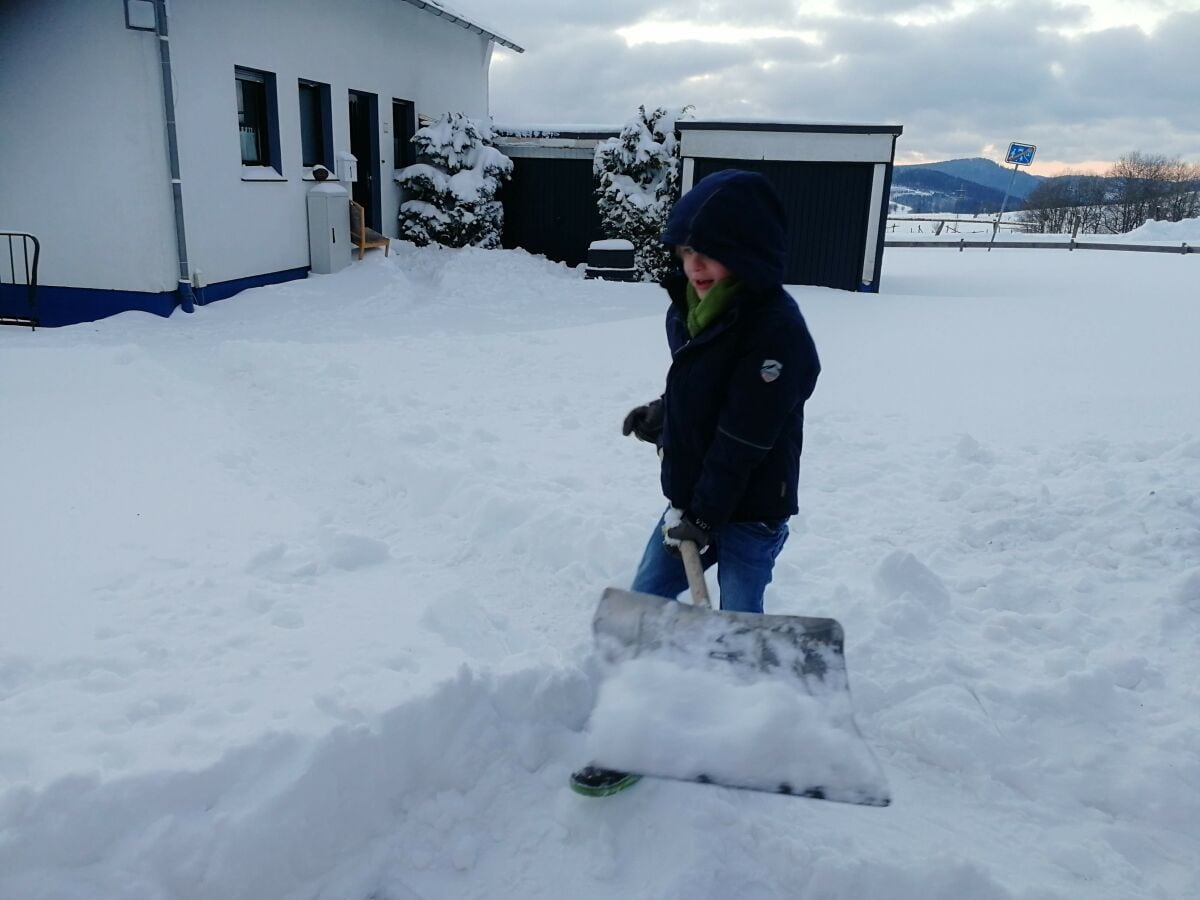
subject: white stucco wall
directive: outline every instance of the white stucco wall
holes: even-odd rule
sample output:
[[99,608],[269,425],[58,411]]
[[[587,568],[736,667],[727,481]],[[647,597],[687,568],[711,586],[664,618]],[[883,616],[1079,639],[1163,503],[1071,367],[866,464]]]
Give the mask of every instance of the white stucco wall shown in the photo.
[[[331,85],[334,151],[349,150],[348,90],[365,91],[378,96],[382,220],[385,232],[395,234],[400,192],[392,180],[392,99],[413,100],[418,115],[460,111],[477,117],[488,114],[487,80],[492,48],[488,39],[398,0],[256,0],[170,0],[170,33],[189,262],[209,284],[308,266],[305,196],[312,184],[302,167],[297,84],[300,77]],[[122,0],[57,0],[53,3],[7,0],[0,35],[0,227],[33,231],[43,242],[42,284],[145,291],[173,290],[178,274],[156,37],[151,33],[126,30]],[[244,182],[240,158],[234,69],[239,66],[276,74],[282,181]]]
[[[348,91],[369,92],[378,96],[382,219],[384,233],[395,235],[399,198],[392,176],[392,98],[413,100],[418,114],[451,110],[486,116],[489,41],[399,0],[345,0],[334,5],[320,0],[261,0],[250,5],[237,0],[173,0],[172,45],[175,62],[181,162],[192,266],[210,283],[307,266],[308,250],[305,197],[314,183],[303,178],[297,84],[300,78],[330,84],[334,152],[350,149]],[[276,76],[283,181],[244,182],[238,136],[234,69],[239,66],[271,72]],[[360,161],[360,179],[368,175]]]
[[174,230],[164,133],[157,44],[153,35],[127,30],[121,2],[5,0],[0,15],[0,229],[35,233],[42,245],[39,279],[42,284],[147,291],[173,290],[177,280]]

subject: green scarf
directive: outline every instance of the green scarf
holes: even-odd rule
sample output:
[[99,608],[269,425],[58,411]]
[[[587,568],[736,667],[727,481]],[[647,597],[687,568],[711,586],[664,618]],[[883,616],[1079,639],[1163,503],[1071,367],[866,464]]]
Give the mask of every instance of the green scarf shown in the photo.
[[709,290],[704,297],[700,298],[692,284],[688,283],[686,291],[686,300],[688,308],[687,323],[689,334],[694,338],[728,311],[741,285],[736,277],[731,276],[715,283]]

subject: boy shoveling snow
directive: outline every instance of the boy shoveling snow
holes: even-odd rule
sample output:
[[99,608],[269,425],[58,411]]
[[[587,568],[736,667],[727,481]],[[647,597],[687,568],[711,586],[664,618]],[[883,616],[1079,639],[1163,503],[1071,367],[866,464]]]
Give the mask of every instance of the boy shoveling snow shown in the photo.
[[[701,180],[675,204],[660,240],[672,247],[682,266],[662,281],[671,301],[665,319],[672,359],[662,396],[628,413],[622,431],[659,446],[662,488],[670,504],[649,539],[630,590],[675,599],[689,586],[678,546],[682,540],[695,543],[705,570],[716,564],[722,611],[760,613],[776,559],[788,537],[787,519],[797,512],[797,487],[805,402],[812,394],[820,369],[814,344],[798,305],[782,286],[786,248],[786,221],[782,204],[765,176],[741,170],[723,170]],[[599,796],[617,792],[637,781],[640,776],[590,765],[573,774],[572,787],[580,793]]]

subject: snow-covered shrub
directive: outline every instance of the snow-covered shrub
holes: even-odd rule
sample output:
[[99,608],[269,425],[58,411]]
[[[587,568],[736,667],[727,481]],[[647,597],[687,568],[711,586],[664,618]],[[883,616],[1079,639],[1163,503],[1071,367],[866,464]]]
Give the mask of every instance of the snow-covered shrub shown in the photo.
[[399,216],[400,235],[420,246],[436,243],[452,247],[473,246],[487,248],[499,248],[503,216],[502,204],[495,199],[501,182],[511,177],[513,162],[492,145],[493,135],[490,125],[458,113],[447,113],[436,122],[417,131],[412,140],[418,146],[418,163],[405,168],[396,178],[409,197],[401,206]]
[[680,193],[680,168],[676,121],[687,116],[692,106],[675,109],[657,108],[649,114],[642,105],[636,117],[625,124],[618,137],[608,139],[596,148],[593,169],[599,181],[596,190],[602,225],[606,237],[628,239],[635,246],[635,265],[642,280],[658,281],[670,270],[672,263],[669,250],[658,241],[670,210]]

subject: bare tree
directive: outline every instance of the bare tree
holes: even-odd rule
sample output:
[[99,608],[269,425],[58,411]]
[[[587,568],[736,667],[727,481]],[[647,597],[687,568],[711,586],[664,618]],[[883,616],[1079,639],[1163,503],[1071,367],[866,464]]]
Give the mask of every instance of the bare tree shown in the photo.
[[1200,215],[1200,165],[1185,163],[1177,158],[1170,161],[1165,171],[1164,195],[1159,202],[1153,218],[1174,222]]
[[1174,221],[1200,216],[1200,165],[1185,163],[1180,159],[1134,151],[1123,155],[1103,177],[1070,172],[1043,181],[1026,199],[1022,220],[1029,231],[1044,233],[1125,233],[1144,224],[1147,220]]
[[1069,223],[1071,232],[1100,233],[1103,229],[1103,217],[1108,198],[1109,191],[1106,179],[1100,176],[1090,175],[1081,175],[1076,178],[1073,190],[1074,208],[1074,221]]
[[1067,172],[1062,175],[1045,180],[1026,198],[1023,219],[1031,231],[1043,233],[1069,233],[1077,231],[1092,233],[1100,230],[1102,213],[1106,199],[1105,178],[1080,173]]
[[1106,212],[1105,221],[1112,231],[1123,233],[1138,227],[1150,219],[1174,221],[1195,216],[1199,212],[1196,194],[1200,175],[1196,166],[1185,163],[1180,159],[1134,151],[1120,158],[1108,173],[1113,185],[1112,201]]
[[1024,206],[1020,219],[1026,226],[1027,231],[1035,233],[1059,233],[1063,231],[1071,203],[1069,180],[1063,177],[1054,177],[1039,183],[1025,199]]

